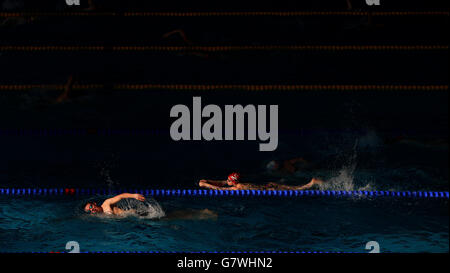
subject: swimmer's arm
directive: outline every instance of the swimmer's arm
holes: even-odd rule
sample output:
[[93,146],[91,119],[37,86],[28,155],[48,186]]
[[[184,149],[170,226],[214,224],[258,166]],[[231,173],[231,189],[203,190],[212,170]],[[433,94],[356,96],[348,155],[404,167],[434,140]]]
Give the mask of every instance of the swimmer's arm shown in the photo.
[[139,194],[136,194],[124,193],[105,200],[103,204],[108,204],[109,206],[114,204],[118,202],[123,199],[130,198],[132,198],[141,201],[145,201],[145,197],[143,195]]
[[229,186],[223,187],[210,185],[208,188],[215,190],[238,190],[238,188],[233,186],[234,187],[227,187]]
[[208,185],[219,186],[226,186],[226,181],[222,180],[205,180],[203,179],[199,181],[199,186],[202,187],[202,184]]
[[319,185],[324,183],[326,182],[322,180],[317,178],[312,178],[310,182],[309,183],[302,186],[294,187],[295,190],[304,190],[312,188],[315,185]]
[[143,195],[137,194],[124,193],[108,199],[107,199],[104,201],[101,207],[103,208],[104,213],[108,214],[112,214],[114,213],[112,208],[111,206],[116,203],[123,199],[128,198],[133,198],[140,201],[145,201],[145,197]]
[[[231,187],[224,187],[216,185],[210,183],[210,180],[200,180],[199,185],[201,187],[203,187],[215,190],[229,190],[233,188],[235,187],[229,188]],[[213,183],[215,182],[214,180]],[[222,181],[217,181],[220,182]],[[223,185],[225,184],[224,182]]]

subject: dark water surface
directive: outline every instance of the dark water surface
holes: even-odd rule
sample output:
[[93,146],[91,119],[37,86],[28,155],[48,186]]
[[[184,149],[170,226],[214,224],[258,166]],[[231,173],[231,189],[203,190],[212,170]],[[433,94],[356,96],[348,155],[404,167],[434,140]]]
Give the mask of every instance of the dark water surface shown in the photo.
[[449,226],[448,207],[448,200],[429,201],[408,199],[398,200],[387,198],[380,199],[316,198],[271,199],[251,198],[170,198],[158,200],[166,213],[188,208],[193,209],[210,209],[218,214],[217,219],[203,220],[173,220],[169,221],[139,218],[135,216],[120,218],[97,217],[84,214],[79,209],[84,200],[69,197],[47,198],[0,198],[0,251],[12,252],[29,251],[65,251],[65,244],[69,241],[77,241],[80,245],[81,251],[329,251],[366,252],[365,245],[368,241],[378,241],[382,252],[449,252],[449,243],[448,230]]

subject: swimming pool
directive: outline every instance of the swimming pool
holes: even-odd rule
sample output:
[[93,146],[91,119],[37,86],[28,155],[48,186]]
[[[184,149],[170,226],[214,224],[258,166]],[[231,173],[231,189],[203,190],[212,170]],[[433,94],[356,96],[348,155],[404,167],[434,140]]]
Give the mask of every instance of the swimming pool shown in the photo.
[[[448,199],[430,199],[379,197],[318,197],[312,196],[280,198],[282,197],[157,197],[157,201],[167,213],[185,209],[208,209],[218,214],[217,218],[202,220],[166,220],[148,219],[135,216],[121,217],[99,217],[85,214],[80,209],[83,203],[93,198],[80,196],[0,196],[0,252],[35,252],[66,251],[65,246],[68,241],[75,241],[79,243],[81,251],[175,251],[179,252],[218,251],[312,251],[367,252],[364,247],[368,241],[375,241],[379,243],[381,252],[449,252],[449,234]],[[94,196],[99,200],[106,197]]]
[[[255,143],[175,143],[169,138],[167,120],[162,119],[159,128],[156,121],[150,125],[158,130],[124,130],[128,128],[150,128],[138,125],[156,109],[169,112],[172,101],[166,104],[152,100],[148,93],[120,93],[112,96],[88,95],[86,112],[80,112],[76,104],[68,103],[65,108],[49,107],[47,111],[23,110],[23,128],[33,128],[30,124],[39,122],[29,118],[39,116],[42,127],[57,128],[65,118],[78,128],[94,128],[59,134],[44,130],[32,133],[1,130],[0,188],[29,188],[91,187],[100,188],[198,189],[198,179],[224,179],[231,171],[240,171],[245,182],[264,183],[270,181],[294,185],[304,185],[315,175],[330,182],[325,190],[424,191],[448,191],[448,122],[445,115],[436,114],[440,121],[426,122],[436,115],[424,110],[434,107],[447,115],[447,93],[435,96],[415,94],[411,96],[400,117],[393,118],[385,111],[367,118],[366,108],[389,105],[393,116],[402,97],[360,97],[357,115],[346,108],[354,100],[342,95],[328,94],[331,98],[325,101],[318,95],[290,94],[287,102],[280,102],[284,109],[293,109],[328,103],[326,116],[300,116],[293,110],[284,116],[304,118],[297,124],[323,124],[323,128],[289,131],[290,126],[280,127],[280,144],[276,153],[259,153]],[[0,196],[0,252],[37,251],[64,251],[67,241],[78,241],[81,251],[320,251],[367,252],[365,246],[368,241],[378,241],[381,252],[449,252],[448,199],[382,198],[363,198],[315,196],[296,198],[260,197],[155,197],[167,214],[182,209],[210,209],[218,214],[217,219],[196,221],[190,220],[165,221],[133,217],[121,218],[101,218],[89,216],[79,211],[82,204],[92,198],[103,200],[107,196]],[[273,160],[288,160],[302,156],[313,165],[289,175],[271,172],[265,167]],[[13,113],[15,104],[11,100],[2,104],[2,122],[15,129],[17,121],[5,119]],[[268,104],[268,100],[276,102],[282,97],[263,92],[255,102],[252,98],[241,103]],[[99,128],[98,124],[113,124],[117,131]],[[178,97],[192,102],[192,94],[177,93]],[[123,116],[123,111],[133,116]]]

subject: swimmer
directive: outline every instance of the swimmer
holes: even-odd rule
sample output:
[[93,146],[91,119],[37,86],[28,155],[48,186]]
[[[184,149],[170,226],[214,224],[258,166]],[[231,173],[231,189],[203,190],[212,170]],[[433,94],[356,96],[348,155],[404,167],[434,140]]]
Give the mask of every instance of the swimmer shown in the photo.
[[244,183],[240,182],[240,175],[237,173],[233,173],[229,175],[227,180],[216,181],[216,180],[199,180],[199,186],[211,189],[218,190],[305,190],[317,185],[324,183],[324,181],[316,178],[312,178],[308,184],[300,186],[296,186],[284,185],[272,182],[270,182],[264,185],[257,185],[249,183]]
[[94,202],[89,202],[85,205],[84,210],[85,212],[93,214],[100,214],[102,213],[112,215],[119,215],[124,213],[124,210],[118,208],[116,205],[120,200],[127,198],[132,198],[140,201],[144,201],[146,200],[144,196],[140,194],[136,194],[124,193],[108,199],[107,199],[103,202],[101,206]]
[[[123,193],[116,196],[105,200],[100,206],[94,202],[88,202],[84,207],[84,211],[91,214],[104,214],[118,216],[122,215],[126,215],[129,210],[124,210],[117,207],[116,205],[119,201],[123,199],[130,198],[135,199],[139,201],[145,201],[146,199],[143,195],[139,194]],[[191,209],[184,209],[186,210],[175,211],[163,217],[166,220],[200,220],[217,219],[218,215],[214,212],[208,209],[197,210]]]

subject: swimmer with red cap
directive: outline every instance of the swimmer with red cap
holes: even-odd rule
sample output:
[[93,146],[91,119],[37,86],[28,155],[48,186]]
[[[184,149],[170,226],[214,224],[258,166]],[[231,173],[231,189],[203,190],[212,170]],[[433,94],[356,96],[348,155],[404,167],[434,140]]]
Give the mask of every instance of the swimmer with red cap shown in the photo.
[[308,184],[300,186],[296,186],[284,185],[272,182],[270,182],[264,185],[258,185],[250,183],[244,183],[240,182],[240,174],[235,172],[230,174],[226,180],[199,180],[199,186],[202,187],[207,188],[215,190],[305,190],[317,185],[324,183],[324,181],[316,178],[312,178]]

